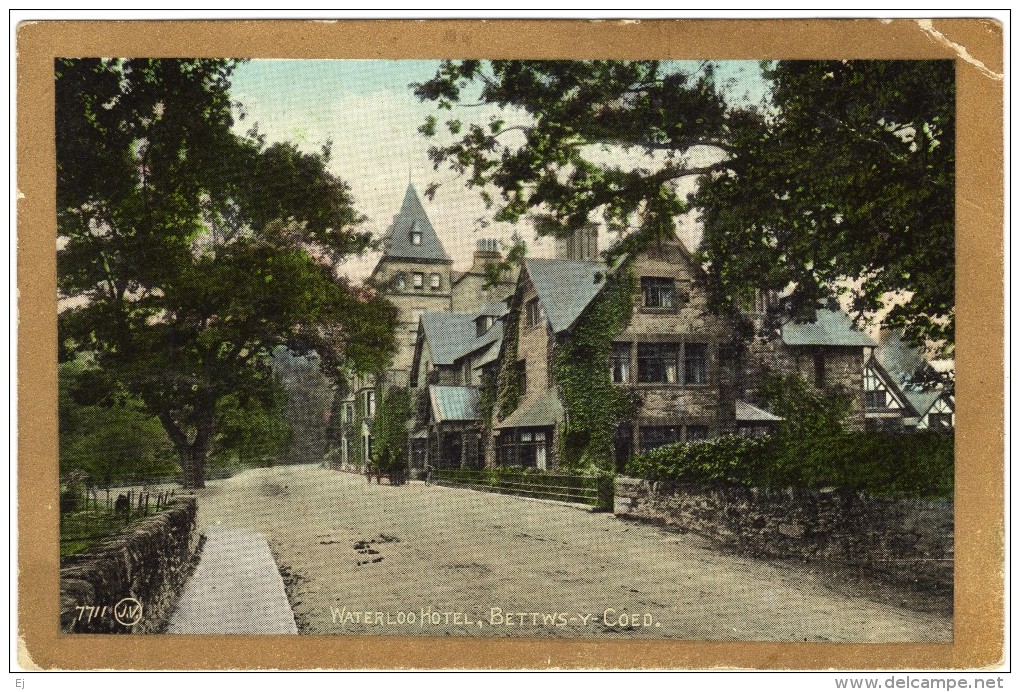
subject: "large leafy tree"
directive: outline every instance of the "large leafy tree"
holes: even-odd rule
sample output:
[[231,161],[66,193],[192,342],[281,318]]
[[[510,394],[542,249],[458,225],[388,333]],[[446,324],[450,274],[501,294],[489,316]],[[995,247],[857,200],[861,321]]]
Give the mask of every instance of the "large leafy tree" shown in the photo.
[[[680,63],[599,61],[447,61],[430,81],[414,86],[417,96],[451,112],[448,118],[431,117],[420,129],[426,135],[450,138],[430,150],[436,166],[449,165],[498,208],[496,220],[515,221],[527,214],[545,215],[538,233],[564,233],[601,214],[610,227],[626,231],[617,251],[672,234],[679,215],[700,208],[705,230],[702,257],[711,269],[713,293],[720,308],[733,307],[756,288],[784,293],[782,305],[788,319],[806,314],[822,299],[849,292],[860,315],[877,308],[885,299],[897,302],[888,319],[906,328],[910,337],[953,340],[953,148],[954,84],[952,62],[894,61],[781,62],[762,66],[771,92],[762,107],[727,101],[711,62],[685,71]],[[460,106],[490,106],[486,122],[461,122]]]
[[[420,129],[425,135],[436,136],[442,127],[457,137],[452,143],[431,148],[430,155],[437,166],[448,164],[489,200],[491,187],[498,189],[502,198],[495,220],[514,222],[527,214],[544,215],[538,232],[559,234],[581,227],[598,211],[613,227],[626,228],[638,220],[642,236],[659,237],[672,232],[675,216],[691,209],[676,187],[676,181],[717,169],[713,162],[695,161],[689,154],[701,147],[725,147],[726,106],[714,83],[710,64],[695,74],[666,69],[658,62],[580,61],[446,61],[432,80],[414,86],[419,99],[435,101],[440,110],[451,110],[458,105],[492,105],[501,109],[486,121],[466,124],[453,115],[441,125],[433,116]],[[635,154],[649,157],[645,166],[608,163]]]
[[884,324],[903,328],[913,342],[936,341],[950,348],[954,339],[954,260],[955,106],[954,70],[952,61],[788,61],[766,66],[764,72],[772,87],[769,110],[735,115],[727,126],[731,155],[720,174],[704,178],[694,201],[703,211],[704,229],[703,253],[711,262],[718,295],[733,299],[758,288],[781,291],[794,287],[785,299],[787,312],[796,316],[821,300],[848,293],[855,313],[874,313],[890,307]]
[[57,60],[56,75],[58,246],[59,331],[61,356],[90,351],[99,367],[120,382],[159,419],[180,456],[187,486],[202,487],[205,460],[217,436],[217,417],[227,410],[271,410],[276,392],[271,360],[274,349],[284,344],[300,353],[315,349],[328,373],[346,367],[372,371],[383,367],[392,351],[395,310],[390,304],[336,277],[336,263],[370,245],[370,235],[359,231],[348,188],[327,171],[328,149],[308,155],[287,144],[268,144],[253,130],[246,136],[236,135],[228,83],[234,64],[217,60],[99,60]]

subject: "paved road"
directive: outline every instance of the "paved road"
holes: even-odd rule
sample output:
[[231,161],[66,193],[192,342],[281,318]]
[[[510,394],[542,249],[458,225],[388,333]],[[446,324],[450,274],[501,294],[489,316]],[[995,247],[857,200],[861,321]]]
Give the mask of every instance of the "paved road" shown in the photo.
[[822,576],[799,566],[764,562],[709,550],[696,539],[568,506],[480,492],[413,484],[397,487],[366,484],[364,477],[308,465],[249,470],[232,478],[213,482],[199,496],[199,522],[205,527],[240,527],[266,536],[284,576],[299,629],[302,633],[663,638],[768,641],[952,641],[951,618],[912,610],[871,597],[837,592]]

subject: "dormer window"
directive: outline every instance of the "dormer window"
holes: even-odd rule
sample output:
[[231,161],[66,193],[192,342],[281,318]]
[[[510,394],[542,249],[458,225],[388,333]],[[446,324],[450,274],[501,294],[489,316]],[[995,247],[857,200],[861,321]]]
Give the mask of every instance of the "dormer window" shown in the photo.
[[421,231],[412,229],[410,233],[410,240],[413,245],[421,245],[422,237]]
[[526,303],[526,326],[531,327],[538,325],[541,319],[541,312],[538,298],[534,298]]
[[482,315],[476,319],[476,337],[481,337],[491,328],[495,321],[494,316]]
[[665,277],[641,277],[641,284],[643,299],[643,307],[647,308],[668,309],[674,309],[676,304],[676,285],[673,279]]

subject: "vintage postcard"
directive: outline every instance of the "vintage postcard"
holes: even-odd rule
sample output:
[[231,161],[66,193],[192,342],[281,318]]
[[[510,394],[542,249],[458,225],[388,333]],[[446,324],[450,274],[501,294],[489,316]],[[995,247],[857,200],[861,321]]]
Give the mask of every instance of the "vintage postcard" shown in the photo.
[[983,668],[1003,657],[1002,26],[976,21],[485,21],[27,22],[18,29],[19,436],[18,489],[21,665],[45,669],[572,668]]

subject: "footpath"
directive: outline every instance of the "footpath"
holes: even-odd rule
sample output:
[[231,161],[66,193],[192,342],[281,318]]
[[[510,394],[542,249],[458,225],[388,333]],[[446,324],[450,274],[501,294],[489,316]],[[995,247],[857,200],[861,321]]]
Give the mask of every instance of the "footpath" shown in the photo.
[[168,634],[298,634],[295,621],[277,565],[264,536],[244,529],[209,527],[198,565],[187,585],[176,610],[171,617],[167,630]]

